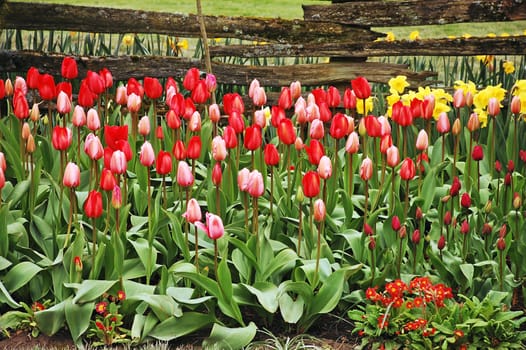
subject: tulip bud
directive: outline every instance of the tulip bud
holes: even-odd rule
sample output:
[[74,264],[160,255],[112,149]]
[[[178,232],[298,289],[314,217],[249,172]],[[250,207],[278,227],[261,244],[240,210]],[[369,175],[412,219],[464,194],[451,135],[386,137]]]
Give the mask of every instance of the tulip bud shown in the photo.
[[446,214],[445,212],[443,220],[445,225],[447,226],[451,224],[452,220],[451,212],[450,211],[446,211]]
[[421,207],[417,206],[415,216],[416,220],[421,220],[423,217],[423,213]]
[[461,88],[455,90],[453,97],[453,104],[455,108],[461,108],[465,106],[466,104],[466,98],[464,92],[465,91]]
[[296,197],[295,197],[297,202],[299,203],[303,203],[305,197],[301,186],[298,186],[298,189],[296,193]]
[[314,203],[314,220],[317,222],[321,222],[325,220],[326,212],[325,204],[324,203],[322,199],[317,199]]
[[482,230],[482,234],[483,236],[487,236],[491,234],[492,232],[492,226],[488,223],[486,221],[483,225]]
[[374,236],[369,236],[369,242],[368,247],[370,250],[374,250],[376,246],[376,242]]
[[469,224],[467,220],[464,220],[461,225],[460,232],[463,234],[468,234],[470,229],[470,228]]
[[513,173],[515,166],[513,160],[509,160],[507,166],[507,170],[509,173]]
[[470,132],[473,132],[479,129],[480,127],[480,122],[477,114],[472,112],[468,120],[467,127]]
[[507,228],[506,224],[503,224],[499,230],[499,237],[505,238],[504,237],[506,236],[507,232]]
[[437,243],[437,247],[439,250],[443,250],[445,248],[446,240],[445,236],[443,235],[442,234],[439,238],[439,239]]
[[202,216],[200,207],[196,199],[195,198],[191,198],[188,202],[186,212],[181,215],[190,223],[194,223],[201,220]]
[[[458,136],[460,133],[462,128],[461,126],[461,122],[459,118],[456,118],[453,124],[452,131],[453,135]],[[478,118],[477,119],[478,121]]]
[[119,209],[122,205],[122,196],[120,187],[117,185],[115,185],[112,191],[112,200],[111,198],[112,207],[115,209]]
[[213,168],[212,173],[212,183],[216,186],[220,186],[220,185],[222,181],[222,173],[221,164],[218,162],[216,162]]
[[472,159],[475,161],[479,161],[483,159],[484,153],[483,155],[483,150],[481,145],[475,145],[472,152]]
[[428,136],[425,130],[422,129],[418,134],[416,142],[416,148],[420,151],[425,151],[427,148],[429,143],[428,138]]
[[400,157],[398,148],[396,146],[392,145],[387,149],[386,154],[387,165],[393,168],[397,166],[400,161]]
[[248,193],[253,197],[260,197],[264,192],[264,187],[262,174],[257,170],[253,170],[249,175],[248,182]]
[[366,157],[362,162],[361,166],[360,167],[360,177],[365,181],[371,180],[373,171],[372,161],[370,158]]
[[398,234],[400,239],[404,239],[406,237],[407,233],[407,229],[405,225],[403,226],[401,226],[398,232]]
[[489,114],[490,115],[494,117],[498,115],[500,112],[500,102],[494,97],[493,97],[489,99],[488,104],[487,110]]
[[461,206],[464,208],[469,208],[471,205],[471,200],[470,195],[466,192],[462,194],[461,199]]
[[513,202],[512,200],[513,206],[513,208],[517,210],[521,207],[522,204],[522,200],[520,194],[518,192],[514,192],[513,197]]
[[36,147],[34,138],[32,134],[29,134],[29,135],[26,142],[26,152],[30,154],[31,154],[35,151]]
[[304,147],[304,145],[302,139],[300,137],[296,137],[296,139],[294,143],[294,146],[297,151],[301,151]]
[[372,227],[366,222],[365,221],[363,228],[363,233],[367,236],[372,236],[374,233]]
[[492,209],[492,201],[490,200],[488,200],[485,205],[484,208],[484,212],[487,214],[491,213]]
[[392,218],[391,222],[391,226],[394,231],[398,231],[400,229],[401,225],[399,217],[396,215],[395,214]]
[[144,166],[148,167],[152,166],[155,161],[155,154],[152,145],[147,141],[145,141],[141,147],[140,153],[139,156],[140,163]]
[[420,231],[419,229],[415,229],[412,235],[411,240],[414,243],[412,244],[418,245],[420,241],[421,237]]
[[101,126],[100,119],[97,110],[93,108],[88,109],[87,118],[87,126],[90,130],[94,131],[98,130]]
[[516,115],[519,115],[521,110],[521,100],[519,96],[517,95],[515,96],[513,96],[510,106],[511,112]]
[[497,241],[497,248],[500,252],[501,251],[505,250],[506,246],[506,244],[505,240],[501,237],[499,237]]
[[318,169],[317,170],[319,175],[322,179],[326,180],[331,177],[332,173],[332,166],[330,158],[324,155],[325,156],[322,156],[318,165]]
[[182,187],[187,187],[191,186],[194,182],[194,177],[190,168],[188,164],[184,161],[180,161],[178,164],[177,177],[177,183]]
[[443,112],[439,114],[438,120],[436,126],[438,132],[443,134],[449,132],[450,128],[450,122],[447,113]]

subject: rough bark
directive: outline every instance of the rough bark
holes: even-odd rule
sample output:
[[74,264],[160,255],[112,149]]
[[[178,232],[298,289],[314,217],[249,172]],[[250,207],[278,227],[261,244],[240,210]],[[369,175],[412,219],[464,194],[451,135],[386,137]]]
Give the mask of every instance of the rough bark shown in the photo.
[[231,56],[247,58],[268,57],[354,57],[358,58],[362,57],[403,56],[442,56],[491,54],[496,55],[526,55],[526,36],[514,36],[512,37],[484,38],[473,37],[468,39],[462,38],[448,39],[448,38],[420,40],[416,41],[400,40],[391,42],[379,41],[364,43],[345,42],[317,44],[282,44],[214,46],[210,48],[211,56],[216,57]]
[[[277,87],[289,85],[291,81],[300,80],[304,86],[314,86],[348,84],[350,80],[360,75],[366,76],[370,81],[386,83],[392,77],[398,75],[406,75],[410,83],[414,86],[425,84],[427,78],[437,76],[432,72],[414,72],[408,69],[406,65],[392,64],[386,64],[374,62],[334,63],[275,66],[251,66],[227,64],[212,62],[212,68],[219,83],[234,85],[247,85],[254,79],[258,79],[263,86],[270,86]],[[171,76],[178,78],[183,77],[187,70],[192,67],[204,68],[204,64],[201,60],[173,57],[143,56],[121,56],[117,57],[77,57],[80,77],[84,76],[88,70],[99,70],[104,67],[108,68],[116,80],[126,80],[131,77],[140,78],[147,76],[162,78]],[[22,51],[0,51],[0,72],[16,72],[25,73],[32,66],[37,66],[42,73],[49,73],[58,77],[64,54],[50,54]]]
[[343,23],[370,27],[422,25],[474,22],[508,21],[526,19],[526,3],[522,0],[431,0],[407,0],[403,1],[356,1],[326,5],[303,5],[305,20],[333,21],[339,23]]
[[[110,8],[30,3],[6,2],[0,5],[0,28],[35,30],[59,30],[104,33],[154,33],[180,36],[185,37],[200,37],[200,30],[197,16],[192,14],[176,14],[134,10],[114,9]],[[209,38],[236,38],[248,40],[282,42],[288,43],[311,42],[329,42],[337,40],[369,41],[377,38],[380,34],[361,28],[357,28],[336,23],[326,22],[313,23],[300,20],[287,20],[276,18],[264,18],[209,16],[203,16]]]

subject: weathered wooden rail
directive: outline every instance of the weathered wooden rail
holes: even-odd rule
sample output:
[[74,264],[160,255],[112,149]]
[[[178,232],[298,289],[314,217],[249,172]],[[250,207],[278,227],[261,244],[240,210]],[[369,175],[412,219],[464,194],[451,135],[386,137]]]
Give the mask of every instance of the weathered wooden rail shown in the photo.
[[[405,74],[412,85],[425,84],[427,79],[437,75],[431,72],[411,72],[405,65],[384,64],[366,61],[367,57],[380,56],[508,54],[506,55],[526,55],[526,36],[492,38],[405,40],[391,41],[377,40],[384,35],[369,29],[375,27],[456,23],[465,22],[507,21],[526,19],[526,1],[508,0],[453,0],[357,1],[345,2],[335,0],[333,4],[304,6],[304,20],[211,16],[203,16],[209,38],[234,38],[246,40],[244,45],[215,45],[211,47],[213,70],[220,83],[245,85],[255,78],[267,86],[283,86],[297,79],[305,85],[342,84],[359,75],[366,75],[370,81],[385,82],[394,75]],[[63,30],[96,33],[154,33],[185,37],[200,37],[198,18],[194,15],[62,5],[18,3],[0,0],[0,28],[24,30]],[[148,76],[167,77],[181,77],[189,67],[205,68],[202,60],[177,57],[143,56],[120,56],[115,57],[78,57],[80,72],[108,67],[117,79]],[[57,75],[63,55],[53,53],[9,51],[0,51],[0,72],[24,72],[31,66],[38,66],[41,70]],[[337,58],[327,63],[303,65],[263,66],[220,64],[219,57],[233,57],[245,58],[268,57],[326,57]]]

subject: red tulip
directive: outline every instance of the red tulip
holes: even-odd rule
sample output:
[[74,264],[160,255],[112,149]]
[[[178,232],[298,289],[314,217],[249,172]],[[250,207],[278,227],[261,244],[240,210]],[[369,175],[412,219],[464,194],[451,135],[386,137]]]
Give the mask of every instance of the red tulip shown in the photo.
[[423,101],[417,98],[413,98],[410,103],[409,109],[410,107],[411,114],[413,118],[419,118],[422,116],[423,102]]
[[57,84],[55,88],[56,89],[55,94],[57,97],[57,99],[60,93],[60,92],[64,92],[69,99],[71,100],[72,98],[72,86],[70,82],[69,81],[65,81]]
[[387,153],[387,149],[392,146],[393,142],[392,143],[392,138],[391,134],[385,134],[387,135],[383,135],[380,140],[380,151],[382,154],[386,154]]
[[165,119],[166,117],[166,122],[168,127],[175,130],[176,129],[180,128],[181,124],[181,120],[180,119],[172,108],[166,114]]
[[155,158],[155,154],[152,145],[147,141],[145,141],[141,147],[139,158],[140,162],[143,166],[149,167],[152,166],[156,159]]
[[431,119],[433,117],[435,106],[435,99],[434,95],[431,94],[424,97],[421,108],[422,108],[422,112],[421,113],[423,118],[427,120]]
[[311,170],[307,172],[304,176],[302,180],[302,184],[303,192],[306,197],[311,198],[318,196],[318,195],[320,191],[320,178],[317,172]]
[[400,170],[400,176],[402,180],[406,180],[407,181],[413,179],[416,174],[415,164],[411,158],[405,158],[403,162],[402,163]]
[[200,136],[193,136],[190,140],[188,144],[187,151],[187,157],[190,159],[198,159],[200,156],[201,151],[201,147],[202,145]]
[[277,148],[274,144],[267,144],[264,149],[264,160],[266,165],[269,166],[275,166],[279,164],[279,154]]
[[178,161],[186,159],[187,155],[186,151],[185,146],[182,140],[177,140],[174,145],[172,151],[172,152],[174,155],[175,159],[180,160]]
[[460,232],[463,234],[468,234],[470,229],[470,226],[468,221],[466,220],[464,220],[461,225]]
[[243,132],[245,128],[244,122],[243,118],[239,112],[235,111],[234,111],[229,115],[228,120],[228,125],[232,127],[237,135]]
[[319,105],[322,103],[326,103],[327,101],[327,92],[322,88],[316,88],[311,91],[311,93],[312,95],[316,104]]
[[15,92],[13,99],[14,115],[19,119],[24,119],[28,117],[29,115],[29,108],[28,103],[26,97],[23,93],[22,91],[17,89]]
[[396,232],[400,229],[401,225],[400,220],[398,216],[394,215],[392,218],[391,223],[391,228]]
[[505,238],[499,237],[497,241],[497,249],[500,251],[502,251],[506,249],[506,243],[504,239]]
[[272,126],[278,129],[280,124],[282,120],[286,118],[286,114],[284,109],[278,106],[272,106],[271,111],[271,122]]
[[287,118],[283,118],[285,119],[282,119],[279,125],[277,132],[278,132],[278,136],[281,142],[287,145],[290,145],[294,143],[296,138],[296,133],[293,125],[291,120]]
[[353,90],[349,88],[346,88],[345,92],[344,90],[344,95],[343,102],[344,108],[349,109],[349,110],[356,109],[356,105],[357,101],[356,96]]
[[212,170],[212,182],[215,186],[219,186],[221,184],[222,180],[222,171],[220,162],[216,162]]
[[413,232],[411,239],[413,243],[413,244],[418,245],[420,241],[421,237],[420,231],[419,229],[415,229]]
[[290,88],[287,87],[283,87],[280,94],[278,101],[278,105],[285,110],[290,109],[292,106],[292,98]]
[[449,194],[453,197],[457,196],[459,193],[461,186],[461,184],[458,177],[456,176],[455,176],[452,181],[452,183]]
[[237,138],[236,133],[234,128],[230,126],[226,126],[224,129],[223,134],[223,138],[224,138],[227,149],[231,149],[237,147]]
[[181,215],[190,223],[194,223],[200,221],[202,217],[200,206],[195,198],[191,198],[188,202],[186,212]]
[[90,133],[91,134],[88,134],[85,140],[84,146],[84,150],[87,155],[88,155],[90,159],[94,160],[98,160],[104,156],[104,150],[99,138],[94,134]]
[[81,82],[78,96],[77,101],[79,105],[85,108],[89,108],[93,106],[96,96],[90,89],[86,80],[82,80]]
[[192,91],[191,94],[191,98],[194,102],[198,104],[202,104],[206,102],[210,97],[210,93],[206,84],[206,81],[201,79],[197,83],[195,87]]
[[119,149],[119,141],[128,141],[128,125],[121,126],[117,126],[105,125],[104,132],[104,139],[107,146],[114,150]]
[[177,183],[182,187],[187,187],[191,186],[194,182],[194,177],[190,168],[188,164],[184,161],[180,161],[178,164],[177,177]]
[[257,150],[261,145],[262,143],[262,136],[260,127],[257,125],[254,125],[247,127],[245,131],[244,146],[247,149],[253,151]]
[[362,162],[360,168],[360,177],[365,181],[367,181],[371,179],[373,174],[373,167],[372,160],[368,157],[366,157]]
[[104,81],[98,73],[90,70],[88,70],[86,76],[86,80],[88,85],[90,89],[94,94],[99,95],[105,90],[105,83]]
[[156,78],[149,77],[145,77],[144,80],[144,91],[148,98],[153,99],[151,100],[157,99],[161,97],[163,92],[163,88],[158,79]]
[[469,208],[471,205],[471,200],[470,196],[466,191],[461,197],[461,206],[464,208]]
[[446,243],[446,239],[444,235],[441,235],[439,238],[438,242],[437,243],[437,247],[439,250],[443,250],[445,247]]
[[53,147],[57,150],[67,150],[71,144],[72,142],[72,133],[70,129],[65,127],[56,126],[53,128],[52,137],[52,143]]
[[113,86],[113,77],[110,71],[106,68],[102,68],[99,72],[99,76],[100,76],[104,84],[104,87],[107,89]]
[[157,156],[156,163],[156,172],[160,175],[166,175],[170,173],[172,169],[172,161],[170,153],[166,151],[165,151],[160,150]]
[[195,87],[200,78],[200,72],[197,68],[193,67],[195,68],[190,68],[187,72],[183,80],[183,85],[186,90],[190,91],[194,90]]
[[378,118],[372,115],[369,115],[364,118],[365,128],[368,136],[373,137],[380,137],[382,134],[382,126],[379,121]]
[[514,164],[513,160],[509,160],[507,164],[507,170],[509,173],[513,173],[514,169]]
[[78,74],[78,70],[76,60],[73,58],[68,56],[63,59],[61,67],[61,74],[63,78],[71,80],[77,78]]
[[4,170],[0,168],[0,189],[4,188],[6,180],[5,181],[5,177]]
[[39,93],[40,95],[43,100],[51,100],[55,99],[56,95],[55,96],[56,92],[55,83],[53,76],[49,74],[43,74],[39,76],[39,82],[38,87]]
[[69,162],[66,166],[63,177],[63,184],[65,187],[74,188],[79,186],[80,182],[80,170],[78,166],[74,163],[73,162]]
[[332,120],[329,133],[335,139],[340,139],[346,137],[348,132],[349,126],[348,120],[345,115],[341,113],[336,113],[338,114],[335,114]]
[[317,166],[319,163],[321,158],[324,154],[324,149],[322,144],[318,141],[314,139],[313,138],[308,146],[306,144],[304,147],[308,156],[309,162],[313,165]]
[[326,102],[322,102],[318,104],[319,112],[319,118],[322,122],[327,123],[331,120],[332,116],[332,113],[327,103]]
[[126,92],[128,96],[132,95],[133,94],[137,95],[140,99],[142,99],[144,95],[144,89],[142,85],[134,78],[129,78],[126,87]]
[[107,168],[103,168],[100,179],[100,188],[105,191],[111,191],[116,185],[116,180],[114,175],[111,171],[111,170]]
[[327,102],[328,106],[332,108],[337,107],[340,105],[341,99],[340,93],[338,89],[337,88],[333,86],[329,86],[329,87],[327,91]]
[[354,92],[357,98],[362,99],[366,99],[370,97],[371,95],[371,87],[369,83],[366,78],[360,76],[355,79],[351,80],[351,85]]
[[102,197],[101,193],[95,190],[90,191],[86,200],[83,207],[87,217],[92,218],[97,218],[101,216],[103,211]]
[[5,93],[5,83],[3,79],[0,79],[0,100],[4,99],[6,94]]
[[244,112],[244,104],[241,96],[237,93],[228,93],[223,96],[223,102],[224,110],[225,114],[230,115],[234,111],[238,112],[239,114],[243,114]]
[[405,127],[411,125],[413,122],[413,116],[411,110],[409,106],[405,106],[400,100],[393,105],[392,110],[392,117],[393,121],[400,125]]
[[31,66],[28,70],[26,77],[26,81],[27,85],[30,89],[38,89],[40,78],[40,74],[37,68]]
[[483,149],[481,145],[475,145],[472,152],[472,156],[473,160],[478,161],[482,160],[484,155],[483,153]]

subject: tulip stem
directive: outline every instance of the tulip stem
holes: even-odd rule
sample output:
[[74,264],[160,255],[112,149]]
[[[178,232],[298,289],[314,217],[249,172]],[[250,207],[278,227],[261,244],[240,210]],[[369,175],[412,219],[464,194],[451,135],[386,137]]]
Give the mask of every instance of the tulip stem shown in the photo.
[[394,195],[395,191],[395,169],[396,168],[392,167],[391,180],[391,188],[390,199],[391,197],[390,206],[390,215],[393,215],[394,211],[395,201]]
[[273,168],[271,165],[270,170],[270,215],[272,218],[273,212],[273,190],[274,184],[273,186],[274,180],[273,172]]
[[404,212],[404,217],[406,220],[408,215],[409,199],[409,180],[406,180],[406,191],[405,195]]
[[303,203],[299,202],[299,215],[298,234],[298,238],[297,253],[298,257],[300,256],[301,252],[302,231],[303,218],[302,211],[302,204]]
[[456,175],[456,166],[457,156],[459,145],[460,138],[459,135],[455,135],[454,154],[453,153],[454,159],[453,164],[452,175],[453,179]]
[[[197,226],[194,226],[195,244],[195,265],[197,273],[199,273],[199,239]],[[215,245],[217,241],[218,240],[214,240]],[[215,261],[215,262],[217,266],[217,261]],[[216,260],[217,258],[217,253],[216,255]]]
[[500,286],[500,291],[504,291],[503,283],[504,281],[504,252],[501,250],[499,250],[499,268]]
[[367,223],[367,219],[368,203],[368,180],[365,180],[365,188],[364,193],[365,197],[364,204],[364,224]]
[[220,203],[220,188],[218,184],[216,187],[215,185],[216,196],[216,200],[215,198],[216,204],[216,214],[219,216],[221,216]]
[[474,133],[470,132],[470,136],[468,153],[467,158],[467,171],[465,175],[467,175],[465,180],[466,184],[466,188],[469,193],[471,186],[471,156],[473,144],[473,134]]
[[495,154],[495,148],[496,128],[496,119],[493,115],[492,117],[490,117],[488,122],[489,124],[492,120],[493,121],[492,130],[492,139],[490,145],[490,166],[492,178],[494,176],[494,172]]
[[258,197],[253,197],[253,229],[256,239],[256,259],[259,259],[259,243],[258,224]]
[[95,272],[95,262],[96,254],[97,248],[96,250],[97,239],[97,235],[96,220],[94,217],[92,220],[92,260],[91,279],[95,279],[96,276],[94,276]]
[[318,232],[317,237],[317,253],[316,258],[315,273],[313,287],[315,289],[319,278],[318,274],[319,270],[319,264],[321,252],[321,237],[323,229],[323,222],[322,220],[319,224]]
[[442,136],[442,150],[441,161],[444,162],[445,154],[445,133],[443,133]]
[[[166,211],[167,205],[167,194],[165,177],[166,177],[163,173],[162,180],[162,185],[163,203],[163,207]],[[149,178],[148,179],[149,181]]]
[[289,204],[291,198],[291,179],[290,164],[290,160],[291,146],[289,145],[287,145],[287,165],[286,169],[287,177],[287,208]]
[[74,189],[72,188],[70,188],[70,201],[69,216],[68,225],[65,242],[64,245],[64,249],[68,246],[71,229],[73,218],[73,205],[74,199],[73,201],[74,193]]
[[397,275],[399,279],[401,275],[401,268],[402,256],[403,242],[403,238],[402,236],[401,238],[399,233],[397,233],[397,238],[399,241],[398,257],[397,262]]
[[349,196],[350,198],[353,194],[353,186],[354,186],[353,182],[354,178],[353,167],[353,154],[351,153],[349,153]]
[[218,273],[218,248],[217,239],[214,239],[214,273],[217,279]]
[[[313,233],[313,199],[314,198],[310,197],[310,204],[309,202],[310,210],[309,221],[310,231],[311,236]],[[310,249],[313,247],[307,247]],[[309,255],[310,257],[310,253],[309,251]]]

